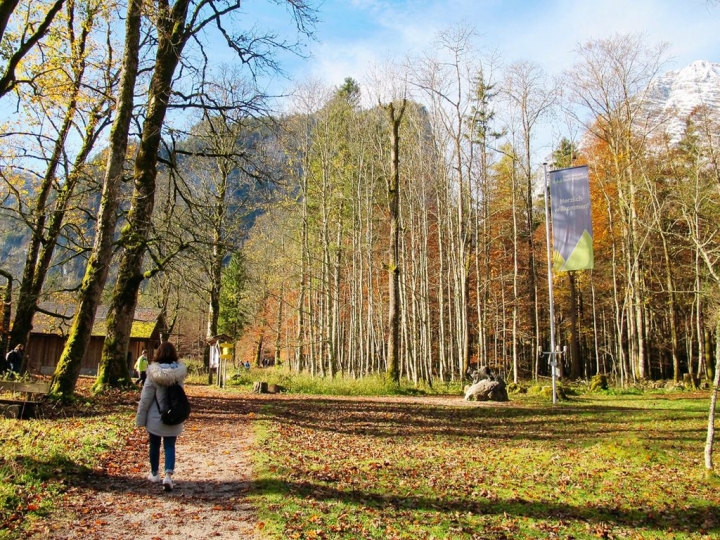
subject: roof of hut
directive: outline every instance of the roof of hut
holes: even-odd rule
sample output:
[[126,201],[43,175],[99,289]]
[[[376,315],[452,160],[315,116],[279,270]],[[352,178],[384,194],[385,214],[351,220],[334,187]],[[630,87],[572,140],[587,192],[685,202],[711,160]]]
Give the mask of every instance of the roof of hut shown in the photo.
[[[42,302],[39,307],[41,311],[37,312],[33,320],[33,334],[59,335],[64,336],[68,335],[77,305],[46,302]],[[158,324],[164,324],[161,310],[154,308],[136,308],[130,337],[138,339],[150,338]],[[107,331],[106,322],[108,306],[98,306],[91,336],[104,337]]]

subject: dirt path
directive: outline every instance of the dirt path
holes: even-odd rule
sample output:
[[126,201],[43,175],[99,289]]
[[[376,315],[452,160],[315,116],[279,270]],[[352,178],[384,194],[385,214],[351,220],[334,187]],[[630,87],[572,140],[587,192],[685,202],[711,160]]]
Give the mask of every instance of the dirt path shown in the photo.
[[178,537],[186,539],[256,539],[257,521],[246,497],[251,481],[249,454],[252,441],[250,422],[258,403],[235,394],[218,391],[212,388],[187,386],[193,405],[193,413],[177,443],[177,459],[174,491],[164,493],[161,485],[148,483],[147,437],[144,429],[135,430],[126,442],[125,448],[116,455],[108,457],[99,468],[79,485],[70,487],[63,506],[57,514],[39,524],[28,536],[33,539],[70,539],[154,540]]
[[[177,460],[174,477],[175,489],[165,494],[160,484],[151,484],[146,478],[149,471],[147,436],[145,429],[134,429],[121,450],[107,456],[91,474],[74,478],[57,512],[36,524],[26,537],[35,540],[81,539],[86,540],[162,540],[175,538],[192,539],[208,539],[259,540],[261,536],[255,514],[247,499],[251,483],[252,422],[263,403],[268,400],[296,400],[299,396],[245,394],[223,391],[213,387],[187,385],[186,389],[193,404],[192,415],[177,443]],[[321,400],[385,401],[460,406],[484,406],[480,403],[463,402],[459,397],[326,397]],[[135,422],[132,396],[128,404],[128,422]]]

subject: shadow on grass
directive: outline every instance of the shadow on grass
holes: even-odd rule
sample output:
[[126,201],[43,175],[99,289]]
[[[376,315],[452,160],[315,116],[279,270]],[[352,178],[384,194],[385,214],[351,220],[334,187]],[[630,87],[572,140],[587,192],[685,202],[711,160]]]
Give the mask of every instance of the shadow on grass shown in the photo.
[[56,456],[40,459],[21,455],[9,458],[4,456],[0,456],[0,531],[5,529],[12,530],[30,514],[41,516],[47,515],[47,511],[38,502],[39,498],[51,497],[65,490],[74,479],[87,477],[93,474],[92,470],[65,457]]
[[683,505],[669,510],[646,512],[641,509],[629,510],[606,504],[576,506],[548,501],[530,501],[519,498],[503,500],[470,500],[459,498],[433,498],[403,495],[383,495],[353,490],[343,491],[325,485],[308,482],[288,482],[273,479],[257,481],[253,489],[263,494],[295,495],[304,499],[313,499],[325,502],[338,502],[357,506],[359,512],[364,507],[376,508],[386,513],[413,510],[435,512],[448,515],[448,520],[457,513],[464,514],[504,516],[537,520],[566,521],[581,522],[591,524],[611,524],[622,527],[652,529],[658,531],[669,531],[706,534],[720,531],[720,507],[712,504],[702,505]]
[[[702,430],[706,417],[699,412],[653,408],[632,408],[586,404],[553,408],[528,407],[524,404],[474,407],[455,407],[436,404],[421,404],[396,401],[313,398],[287,399],[266,402],[261,414],[264,418],[282,423],[288,423],[316,431],[385,438],[417,437],[419,432],[429,436],[464,438],[491,438],[495,440],[525,439],[531,441],[551,441],[570,438],[576,442],[597,439],[599,433],[604,433],[606,437],[626,433],[639,434],[648,439],[678,443],[703,442],[705,435]],[[697,421],[698,429],[687,428],[688,421]],[[649,423],[656,427],[647,432]]]
[[36,481],[41,482],[50,480],[55,481],[64,481],[69,478],[86,476],[92,473],[92,469],[80,464],[64,456],[51,456],[46,459],[42,459],[20,455],[12,458],[0,457],[0,474],[5,481],[24,485],[30,481]]
[[[703,534],[720,533],[720,507],[714,504],[700,505],[680,505],[676,508],[647,512],[640,508],[631,510],[608,504],[580,505],[559,504],[552,501],[531,501],[520,498],[489,500],[473,500],[461,498],[434,498],[422,496],[385,494],[381,495],[367,491],[338,489],[324,484],[308,482],[288,482],[277,479],[250,481],[223,481],[219,480],[185,481],[179,476],[172,492],[163,494],[162,487],[137,476],[119,475],[110,476],[69,462],[52,464],[63,467],[70,474],[64,474],[68,487],[82,487],[101,492],[146,495],[150,493],[182,499],[184,506],[213,507],[222,501],[234,501],[237,505],[238,497],[252,492],[258,495],[293,495],[305,500],[315,500],[327,503],[336,502],[357,507],[355,512],[362,512],[363,506],[389,513],[412,511],[435,512],[446,515],[449,521],[455,513],[525,518],[542,521],[581,522],[591,524],[610,524],[622,527]],[[46,467],[50,462],[40,462],[37,467]],[[31,462],[24,465],[32,467]]]
[[[576,441],[597,439],[600,428],[615,424],[618,431],[633,431],[647,420],[685,421],[698,418],[696,413],[672,410],[672,418],[666,418],[667,412],[656,409],[632,408],[632,419],[628,418],[628,408],[585,404],[569,407],[539,409],[535,407],[507,405],[496,407],[457,407],[388,400],[297,398],[208,397],[194,396],[192,422],[235,420],[231,416],[253,414],[255,419],[298,425],[320,432],[327,431],[375,437],[486,437],[495,440],[524,439],[540,441],[554,440],[560,434]],[[412,510],[432,512],[516,517],[540,520],[559,520],[647,528],[658,531],[719,532],[720,512],[716,503],[681,503],[669,509],[629,509],[607,502],[590,505],[530,501],[518,498],[488,500],[458,497],[435,497],[377,493],[361,490],[343,490],[324,483],[289,481],[273,478],[256,482],[208,480],[185,482],[178,474],[175,490],[166,496],[182,497],[184,502],[203,507],[213,507],[220,501],[235,499],[251,490],[258,495],[295,495],[304,498],[356,506],[359,512],[365,507],[382,509],[390,513]],[[69,462],[38,461],[34,465],[31,460],[23,464],[23,468],[51,470],[69,486],[84,487],[95,491],[137,494],[162,493],[162,487],[147,482],[143,477],[123,473],[110,475]],[[675,441],[692,439],[693,430],[686,430]],[[665,432],[654,429],[653,436],[663,437]]]

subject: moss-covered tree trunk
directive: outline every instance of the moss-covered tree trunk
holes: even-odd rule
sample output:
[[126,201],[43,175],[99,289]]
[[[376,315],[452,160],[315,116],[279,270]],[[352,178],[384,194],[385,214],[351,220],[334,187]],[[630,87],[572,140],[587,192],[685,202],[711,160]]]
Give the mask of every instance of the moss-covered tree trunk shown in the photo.
[[96,314],[111,262],[118,204],[118,195],[123,176],[123,167],[127,151],[129,129],[134,101],[134,92],[138,69],[142,0],[131,0],[128,6],[122,73],[116,108],[116,115],[110,135],[110,148],[104,181],[94,244],[81,287],[79,303],[67,341],[55,371],[50,392],[66,398],[73,394],[80,371],[82,359],[87,349]]
[[[107,387],[118,387],[130,384],[129,368],[127,360],[128,345],[133,321],[136,302],[130,297],[133,289],[137,290],[143,277],[128,271],[127,265],[121,265],[118,274],[118,279],[108,312],[106,321],[107,331],[103,346],[103,353],[93,391],[98,392]],[[122,296],[127,288],[131,289],[127,296]],[[122,287],[117,286],[122,283]]]
[[161,7],[157,25],[158,43],[154,70],[147,100],[148,108],[133,174],[134,188],[128,220],[121,234],[120,243],[123,249],[117,279],[107,317],[107,332],[98,377],[93,389],[97,392],[108,386],[114,387],[122,385],[127,379],[127,366],[126,361],[130,335],[140,285],[143,280],[143,262],[152,221],[155,198],[158,153],[161,140],[161,134],[172,88],[173,77],[188,35],[185,25],[188,10],[189,0],[179,0],[170,8],[166,2],[160,2]]
[[6,279],[6,284],[2,292],[2,304],[0,326],[0,366],[4,363],[5,354],[8,352],[7,334],[7,330],[9,326],[11,317],[12,295],[12,290],[13,276],[7,271],[0,269],[0,276]]

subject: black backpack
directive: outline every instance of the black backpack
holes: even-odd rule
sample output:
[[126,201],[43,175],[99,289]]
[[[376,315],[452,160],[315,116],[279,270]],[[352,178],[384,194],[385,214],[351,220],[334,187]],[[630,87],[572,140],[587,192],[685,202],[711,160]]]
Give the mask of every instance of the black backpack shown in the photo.
[[187,420],[190,414],[190,404],[186,394],[182,386],[176,382],[167,387],[166,395],[167,407],[161,410],[156,394],[155,400],[163,423],[169,425],[177,425]]

